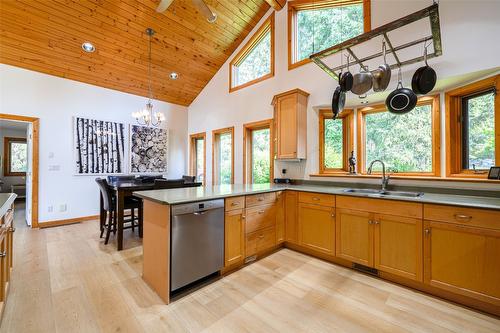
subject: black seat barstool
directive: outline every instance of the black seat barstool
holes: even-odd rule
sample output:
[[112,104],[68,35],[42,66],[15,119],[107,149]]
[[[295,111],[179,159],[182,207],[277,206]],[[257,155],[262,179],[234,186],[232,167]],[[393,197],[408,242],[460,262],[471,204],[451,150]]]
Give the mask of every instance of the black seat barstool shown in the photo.
[[[116,233],[117,214],[116,209],[116,197],[105,179],[97,178],[96,180],[103,198],[103,208],[107,213],[107,223],[101,223],[100,228],[100,237],[102,238],[105,229],[106,231],[105,244],[107,244],[109,240],[110,232]],[[136,226],[139,228],[139,236],[142,237],[142,223],[143,209],[142,200],[134,197],[125,197],[124,209],[132,212],[128,215],[124,215],[124,223],[131,223],[127,226],[124,225],[124,230],[132,228],[133,232]],[[138,215],[135,214],[135,209],[138,209]]]

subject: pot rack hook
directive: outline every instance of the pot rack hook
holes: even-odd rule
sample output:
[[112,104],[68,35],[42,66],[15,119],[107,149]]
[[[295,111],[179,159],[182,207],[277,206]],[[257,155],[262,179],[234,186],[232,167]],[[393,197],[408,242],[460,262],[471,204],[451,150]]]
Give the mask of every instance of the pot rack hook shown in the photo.
[[386,43],[384,39],[382,42],[382,48],[383,56],[384,64],[386,64],[387,63],[386,58]]

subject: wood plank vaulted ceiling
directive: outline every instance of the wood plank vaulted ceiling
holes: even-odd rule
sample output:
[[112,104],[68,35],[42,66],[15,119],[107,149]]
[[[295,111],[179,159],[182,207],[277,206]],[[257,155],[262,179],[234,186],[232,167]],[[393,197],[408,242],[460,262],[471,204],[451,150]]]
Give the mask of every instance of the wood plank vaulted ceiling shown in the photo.
[[[156,31],[152,46],[153,91],[155,99],[187,106],[191,103],[241,42],[257,24],[270,7],[265,0],[207,0],[206,2],[218,16],[216,23],[211,25],[189,0],[175,0],[167,11],[158,14],[155,10],[160,0],[0,0],[0,62],[11,65],[108,88],[143,96],[147,96],[148,37],[144,31],[149,26]],[[96,46],[96,52],[88,54],[82,51],[81,44],[88,40]],[[175,81],[169,79],[170,72],[177,72],[180,78]]]

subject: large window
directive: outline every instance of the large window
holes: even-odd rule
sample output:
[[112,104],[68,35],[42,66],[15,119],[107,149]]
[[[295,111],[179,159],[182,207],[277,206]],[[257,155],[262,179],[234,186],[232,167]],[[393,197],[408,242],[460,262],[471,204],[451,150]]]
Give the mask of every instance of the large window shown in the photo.
[[[359,146],[358,154],[360,158],[361,172],[365,173],[372,161],[379,159],[383,161],[390,172],[411,175],[425,175],[436,176],[440,174],[439,135],[439,96],[434,97],[425,97],[420,99],[415,109],[405,115],[397,115],[387,112],[385,105],[363,109],[359,111]],[[381,171],[381,166],[378,162],[373,168],[374,172]]]
[[230,91],[234,91],[274,76],[274,13],[269,17],[262,26],[236,56],[230,63]]
[[447,176],[486,178],[490,167],[497,165],[500,160],[500,98],[496,92],[500,87],[500,75],[492,77],[451,91],[446,94],[446,102],[449,115],[446,126],[447,130],[447,163]]
[[190,135],[190,174],[196,176],[197,181],[203,182],[205,181],[206,165],[206,157],[205,153],[206,149],[206,133],[198,133],[196,134]]
[[212,160],[212,180],[214,185],[221,184],[234,184],[234,127],[230,127],[213,131],[212,152],[213,153]]
[[25,138],[20,138],[4,137],[4,176],[23,176],[26,174],[27,166],[27,143]]
[[370,0],[347,0],[343,1],[321,0],[297,0],[288,2],[289,10],[288,22],[289,46],[289,69],[294,68],[309,62],[309,55],[319,52],[370,30]]
[[338,119],[333,119],[333,115],[330,110],[321,110],[319,117],[319,125],[320,159],[319,163],[320,167],[320,173],[345,173],[349,171],[348,159],[353,151],[353,114],[352,110],[345,110]]
[[260,184],[272,182],[272,178],[274,177],[273,166],[273,147],[271,137],[272,139],[272,119],[263,121],[245,124],[243,128],[244,138],[244,150],[243,165],[244,183],[249,183]]

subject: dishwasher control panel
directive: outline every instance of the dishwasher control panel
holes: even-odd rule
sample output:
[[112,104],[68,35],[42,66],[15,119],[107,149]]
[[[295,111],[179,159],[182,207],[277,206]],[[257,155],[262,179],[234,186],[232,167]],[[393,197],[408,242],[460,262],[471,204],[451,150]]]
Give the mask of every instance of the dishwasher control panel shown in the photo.
[[218,208],[224,208],[224,199],[216,199],[218,200],[213,200],[197,202],[185,204],[173,205],[172,208],[172,215],[176,215],[187,214],[201,211],[210,210]]

